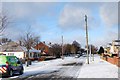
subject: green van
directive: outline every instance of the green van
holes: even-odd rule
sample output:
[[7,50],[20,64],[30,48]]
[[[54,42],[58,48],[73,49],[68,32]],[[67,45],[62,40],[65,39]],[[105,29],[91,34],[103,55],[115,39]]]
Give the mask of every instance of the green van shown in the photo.
[[19,59],[15,56],[12,56],[0,55],[0,76],[10,76],[10,77],[14,75],[16,73],[23,74],[24,69],[22,64]]

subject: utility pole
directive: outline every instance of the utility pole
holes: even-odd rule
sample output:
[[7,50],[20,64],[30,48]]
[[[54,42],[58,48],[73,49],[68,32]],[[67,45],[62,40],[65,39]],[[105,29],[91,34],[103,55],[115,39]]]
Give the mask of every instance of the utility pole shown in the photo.
[[92,59],[94,62],[94,52],[93,55],[93,59]]
[[63,34],[62,37],[62,59],[64,59],[63,54]]
[[89,53],[90,59],[91,62],[92,58],[92,54],[91,47],[91,43],[89,46],[90,53],[89,51],[90,55]]
[[29,65],[29,43],[28,39],[29,35],[27,33],[27,68]]
[[86,28],[86,41],[87,53],[87,64],[89,64],[89,60],[88,47],[88,34],[87,21],[87,15],[85,15]]

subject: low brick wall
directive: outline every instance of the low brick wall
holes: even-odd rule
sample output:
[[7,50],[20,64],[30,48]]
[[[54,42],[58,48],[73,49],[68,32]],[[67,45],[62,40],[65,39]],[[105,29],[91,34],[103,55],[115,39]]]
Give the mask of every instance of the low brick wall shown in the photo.
[[42,57],[37,60],[39,61],[44,61],[45,59],[45,57]]
[[120,67],[120,58],[117,57],[116,60],[116,65]]
[[106,61],[107,61],[112,64],[116,65],[120,67],[120,58],[115,56],[113,57],[106,56],[101,58]]
[[107,57],[107,61],[113,64],[117,63],[115,62],[115,58]]

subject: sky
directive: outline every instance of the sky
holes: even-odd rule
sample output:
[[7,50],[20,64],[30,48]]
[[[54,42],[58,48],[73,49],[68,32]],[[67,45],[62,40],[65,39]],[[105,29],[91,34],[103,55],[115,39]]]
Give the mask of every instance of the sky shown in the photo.
[[30,28],[32,33],[34,33],[34,35],[40,36],[40,40],[43,41],[45,41],[47,43],[51,42],[54,43],[60,43],[60,45],[62,41],[61,37],[63,34],[64,44],[70,43],[70,44],[75,40],[81,44],[83,46],[85,46],[86,42],[85,27],[85,15],[87,15],[88,19],[88,36],[89,44],[92,44],[96,46],[101,46],[106,45],[116,39],[118,39],[118,3],[116,2],[3,2],[2,5],[2,10],[3,14],[7,14],[9,17],[9,19],[11,22],[4,32],[4,37],[8,37],[14,40],[18,40],[20,37],[21,36],[25,34],[25,33],[28,29],[29,26]]

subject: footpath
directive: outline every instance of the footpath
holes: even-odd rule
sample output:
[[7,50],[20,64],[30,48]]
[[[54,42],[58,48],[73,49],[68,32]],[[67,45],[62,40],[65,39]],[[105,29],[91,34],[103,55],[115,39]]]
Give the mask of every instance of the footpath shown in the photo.
[[118,71],[118,67],[117,66],[107,62],[101,59],[100,60],[100,56],[96,54],[94,57],[94,61],[93,62],[90,58],[90,64],[85,63],[81,68],[79,72],[78,78],[118,78],[118,74],[120,74],[120,70],[119,72],[120,68]]

